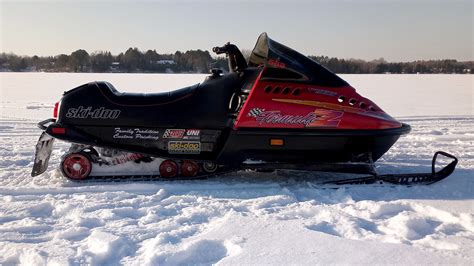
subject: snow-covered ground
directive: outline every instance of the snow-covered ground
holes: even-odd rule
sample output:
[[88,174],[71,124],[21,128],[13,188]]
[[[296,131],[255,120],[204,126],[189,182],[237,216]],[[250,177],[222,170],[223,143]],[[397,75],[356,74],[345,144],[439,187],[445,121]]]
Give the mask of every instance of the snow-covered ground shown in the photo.
[[202,81],[202,75],[0,73],[0,265],[82,264],[173,265],[204,264],[276,265],[351,264],[474,264],[474,123],[473,102],[474,79],[472,75],[343,75],[346,80],[392,115],[412,125],[413,131],[399,141],[378,163],[380,172],[429,172],[431,155],[437,150],[446,150],[458,156],[461,161],[455,173],[440,183],[424,187],[388,187],[356,186],[331,189],[318,187],[314,181],[320,174],[279,173],[275,174],[236,173],[201,181],[115,183],[109,184],[76,184],[63,179],[55,168],[69,144],[57,141],[50,163],[50,170],[34,178],[30,177],[35,144],[40,133],[35,125],[37,121],[50,117],[52,104],[58,100],[63,91],[92,80],[107,80],[123,91],[158,91],[172,89]]

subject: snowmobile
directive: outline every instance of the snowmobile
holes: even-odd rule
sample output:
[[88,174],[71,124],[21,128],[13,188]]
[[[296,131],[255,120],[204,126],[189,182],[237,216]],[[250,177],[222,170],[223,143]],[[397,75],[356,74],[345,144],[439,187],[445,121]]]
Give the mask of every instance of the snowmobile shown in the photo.
[[[55,104],[53,118],[42,121],[37,125],[44,130],[37,144],[32,176],[39,175],[47,170],[54,139],[73,143],[68,153],[64,155],[59,169],[66,178],[76,181],[105,178],[101,176],[90,175],[94,166],[101,165],[115,165],[130,161],[148,163],[160,157],[162,161],[152,178],[169,180],[200,178],[225,172],[249,169],[260,171],[281,169],[369,174],[369,177],[341,180],[337,184],[386,182],[396,184],[429,184],[448,177],[454,170],[458,160],[452,155],[444,152],[438,152],[433,156],[432,172],[424,174],[378,175],[373,165],[398,139],[401,135],[409,133],[411,127],[394,119],[373,102],[357,93],[353,87],[335,74],[311,59],[269,38],[266,33],[261,33],[247,63],[237,46],[230,43],[212,49],[217,54],[227,54],[230,71],[224,75],[221,69],[212,69],[211,74],[201,83],[166,93],[121,93],[108,82],[92,82],[65,92],[59,102]],[[453,160],[439,171],[435,170],[437,155],[449,157]]]

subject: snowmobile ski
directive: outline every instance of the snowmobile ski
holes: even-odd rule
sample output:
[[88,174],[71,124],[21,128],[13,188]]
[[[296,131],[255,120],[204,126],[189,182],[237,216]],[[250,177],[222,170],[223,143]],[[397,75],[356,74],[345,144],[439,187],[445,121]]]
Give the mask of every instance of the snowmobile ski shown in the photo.
[[[397,174],[387,174],[381,175],[375,174],[371,176],[357,178],[345,179],[334,181],[328,181],[323,184],[345,185],[368,184],[382,183],[386,183],[396,185],[405,185],[409,186],[414,185],[429,185],[440,181],[446,178],[454,171],[457,164],[458,160],[455,156],[445,152],[439,151],[434,154],[432,161],[431,173],[419,173]],[[442,155],[452,159],[452,161],[438,171],[436,171],[436,164],[438,155]]]

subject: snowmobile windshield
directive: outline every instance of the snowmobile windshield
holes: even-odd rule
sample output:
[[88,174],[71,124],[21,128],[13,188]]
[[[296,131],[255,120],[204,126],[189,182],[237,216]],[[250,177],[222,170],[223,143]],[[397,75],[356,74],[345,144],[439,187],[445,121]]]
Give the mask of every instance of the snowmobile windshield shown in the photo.
[[348,86],[348,83],[329,70],[319,64],[313,60],[297,52],[292,49],[269,38],[266,33],[262,33],[259,37],[255,46],[250,56],[248,65],[253,67],[262,66],[266,67],[271,71],[266,71],[270,76],[277,77],[281,79],[301,80],[316,85],[327,87],[339,87]]

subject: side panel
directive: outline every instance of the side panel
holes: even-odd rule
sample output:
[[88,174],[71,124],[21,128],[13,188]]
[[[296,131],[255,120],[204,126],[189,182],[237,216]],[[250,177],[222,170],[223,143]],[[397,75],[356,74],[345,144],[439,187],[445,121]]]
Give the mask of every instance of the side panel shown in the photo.
[[98,147],[111,148],[126,151],[146,154],[157,157],[170,158],[186,158],[208,160],[214,160],[220,151],[228,133],[220,130],[216,130],[189,128],[156,128],[134,127],[114,127],[106,126],[102,127],[86,126],[59,126],[64,129],[64,133],[58,134],[51,133],[56,126],[54,123],[45,131],[55,138],[65,141]]
[[402,125],[384,112],[370,100],[361,96],[350,86],[335,88],[321,87],[308,84],[274,81],[261,78],[256,83],[234,125],[234,129],[245,128],[282,128],[301,129],[322,128],[345,129],[377,129],[398,128]]
[[[322,163],[339,163],[376,161],[394,144],[403,132],[409,130],[409,127],[397,129],[379,130],[375,132],[348,130],[344,132],[333,132],[336,130],[290,130],[283,132],[277,129],[244,129],[232,132],[218,159],[219,162],[232,164],[231,163],[244,161],[248,159],[269,162],[283,162],[313,164]],[[283,145],[279,146],[274,146],[270,143],[272,139],[282,139]]]

